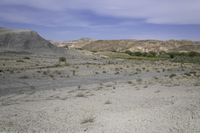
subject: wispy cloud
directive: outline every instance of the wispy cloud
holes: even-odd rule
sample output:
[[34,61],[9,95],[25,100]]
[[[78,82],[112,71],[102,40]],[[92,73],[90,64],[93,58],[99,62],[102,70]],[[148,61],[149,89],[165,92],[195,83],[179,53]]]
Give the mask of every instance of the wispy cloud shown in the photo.
[[83,27],[88,25],[88,22],[85,21],[74,15],[67,12],[62,12],[48,11],[41,9],[37,9],[30,7],[18,6],[14,5],[16,6],[0,6],[0,18],[2,21],[18,23],[30,24],[42,26],[51,27],[61,27],[72,26],[76,26]]
[[95,36],[107,38],[107,36],[111,37],[126,37],[135,36],[154,37],[162,34],[162,38],[166,37],[168,38],[173,37],[182,38],[200,38],[197,33],[200,33],[200,0],[131,0],[1,0],[0,5],[0,24],[11,23],[15,25],[20,24],[24,25],[27,24],[32,26],[30,28],[37,26],[41,27],[36,29],[47,35],[47,28],[52,30],[52,36],[67,36],[63,34],[68,34],[68,38],[72,37],[73,38],[80,36]]
[[20,5],[32,7],[41,9],[45,10],[58,11],[67,11],[72,9],[77,10],[89,10],[99,14],[105,15],[109,15],[117,17],[136,18],[140,18],[144,19],[147,23],[166,24],[200,24],[200,13],[199,15],[200,9],[200,1],[198,0],[162,0],[107,0],[103,0],[99,1],[95,0],[1,0],[0,6],[1,5]]

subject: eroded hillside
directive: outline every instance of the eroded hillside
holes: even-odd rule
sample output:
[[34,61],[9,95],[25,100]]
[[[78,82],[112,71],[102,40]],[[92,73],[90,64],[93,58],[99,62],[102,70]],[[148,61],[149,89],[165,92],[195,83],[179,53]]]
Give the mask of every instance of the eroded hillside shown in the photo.
[[187,52],[191,51],[200,52],[200,42],[197,42],[185,40],[170,40],[166,41],[154,40],[76,40],[78,41],[74,41],[67,44],[71,48],[76,48],[83,49],[91,51],[107,51],[124,52],[128,50],[132,52],[137,52],[135,51],[142,52],[151,52],[149,51],[158,52],[164,51],[166,52],[170,52],[174,51],[179,52]]

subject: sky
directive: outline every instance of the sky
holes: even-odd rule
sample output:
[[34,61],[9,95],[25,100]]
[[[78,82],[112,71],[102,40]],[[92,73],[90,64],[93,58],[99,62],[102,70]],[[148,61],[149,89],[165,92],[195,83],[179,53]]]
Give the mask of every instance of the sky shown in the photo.
[[42,36],[49,40],[72,40],[86,37],[96,39],[148,39],[167,40],[171,39],[188,40],[200,40],[200,0],[0,0],[0,27],[30,29],[38,32]]

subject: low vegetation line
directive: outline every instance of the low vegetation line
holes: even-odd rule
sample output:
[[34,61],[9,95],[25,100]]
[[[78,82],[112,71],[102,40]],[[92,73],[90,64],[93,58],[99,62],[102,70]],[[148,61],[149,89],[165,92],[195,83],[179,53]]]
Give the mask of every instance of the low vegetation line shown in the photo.
[[113,52],[109,53],[108,56],[115,58],[131,59],[144,60],[169,60],[174,62],[189,63],[200,63],[200,53],[196,52],[151,52],[153,51],[147,52],[135,52],[127,51],[123,53]]

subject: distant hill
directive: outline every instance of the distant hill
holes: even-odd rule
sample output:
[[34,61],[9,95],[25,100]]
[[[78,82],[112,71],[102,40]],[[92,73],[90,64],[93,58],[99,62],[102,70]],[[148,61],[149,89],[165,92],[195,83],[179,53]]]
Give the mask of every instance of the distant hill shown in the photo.
[[71,48],[76,48],[83,49],[91,51],[109,51],[124,52],[128,50],[134,52],[151,52],[149,51],[158,52],[164,51],[166,52],[170,52],[174,51],[179,52],[187,52],[191,51],[200,52],[200,42],[191,41],[187,40],[170,40],[166,41],[154,40],[78,40],[76,41],[72,41],[74,42],[69,45],[67,45]]
[[81,48],[86,45],[94,41],[95,41],[95,40],[88,38],[82,38],[78,40],[66,41],[56,41],[50,40],[50,42],[56,46],[60,47],[69,48]]
[[36,32],[29,30],[14,29],[2,28],[1,26],[0,31],[0,51],[13,51],[18,52],[23,51],[33,53],[48,54],[52,54],[63,53],[66,51],[62,48],[59,48],[55,46],[48,41],[43,38]]

